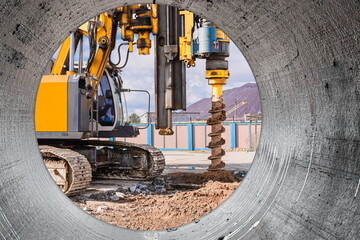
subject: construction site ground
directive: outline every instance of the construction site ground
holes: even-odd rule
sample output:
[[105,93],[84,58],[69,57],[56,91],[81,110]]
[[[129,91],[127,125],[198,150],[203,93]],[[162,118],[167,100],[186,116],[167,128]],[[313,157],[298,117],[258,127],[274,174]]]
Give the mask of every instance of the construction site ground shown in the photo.
[[224,170],[216,172],[207,172],[209,151],[164,151],[167,165],[162,175],[152,181],[120,180],[93,180],[89,188],[79,195],[70,198],[87,213],[99,219],[119,227],[140,230],[152,230],[173,228],[196,220],[210,212],[228,198],[241,182],[250,166],[255,152],[227,152],[224,160],[227,164]]

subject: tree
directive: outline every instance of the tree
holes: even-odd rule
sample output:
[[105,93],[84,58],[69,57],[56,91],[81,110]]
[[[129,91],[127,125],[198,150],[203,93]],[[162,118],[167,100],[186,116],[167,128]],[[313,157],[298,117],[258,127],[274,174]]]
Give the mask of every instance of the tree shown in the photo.
[[130,122],[133,123],[140,123],[140,118],[136,113],[132,113],[129,117]]

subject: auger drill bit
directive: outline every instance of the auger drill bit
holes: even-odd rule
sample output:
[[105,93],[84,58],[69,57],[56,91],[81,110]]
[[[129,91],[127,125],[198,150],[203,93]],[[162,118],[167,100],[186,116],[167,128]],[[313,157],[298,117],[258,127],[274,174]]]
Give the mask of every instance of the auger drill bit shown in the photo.
[[222,157],[226,154],[222,147],[225,143],[225,139],[222,137],[222,133],[225,132],[225,128],[222,126],[222,122],[226,120],[226,116],[225,105],[223,104],[222,89],[222,85],[226,84],[226,81],[229,76],[229,72],[227,69],[228,64],[226,60],[221,57],[207,59],[207,66],[206,77],[208,80],[208,84],[212,86],[212,107],[209,113],[211,113],[211,117],[207,120],[207,124],[211,126],[211,132],[208,136],[212,138],[207,148],[211,148],[211,156],[207,159],[211,160],[211,164],[208,169],[210,171],[216,171],[224,168],[226,164],[222,161]]
[[221,136],[224,131],[225,133],[225,129],[222,125],[222,123],[226,118],[226,112],[224,111],[225,107],[222,100],[222,96],[214,96],[213,94],[212,101],[212,109],[208,112],[211,113],[211,117],[207,120],[207,124],[211,126],[211,132],[208,136],[212,138],[207,148],[211,148],[211,156],[207,159],[211,160],[211,164],[208,169],[213,171],[221,169],[225,167],[225,163],[221,160],[225,153],[221,146],[225,144],[225,139]]

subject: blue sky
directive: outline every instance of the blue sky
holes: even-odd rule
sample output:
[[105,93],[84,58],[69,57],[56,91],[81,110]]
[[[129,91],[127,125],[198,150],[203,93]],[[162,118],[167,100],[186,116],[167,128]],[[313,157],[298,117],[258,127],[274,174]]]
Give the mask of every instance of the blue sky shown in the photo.
[[[122,76],[125,88],[148,90],[151,95],[151,111],[154,111],[154,61],[153,46],[151,49],[151,55],[138,55],[136,47],[134,47],[134,52],[130,53],[128,65],[123,69]],[[195,102],[204,98],[211,97],[211,86],[208,85],[205,76],[205,64],[206,60],[202,59],[197,59],[195,68],[187,68],[187,106]],[[253,83],[255,82],[254,77],[248,64],[244,57],[235,45],[231,41],[230,48],[230,57],[226,59],[229,61],[230,76],[223,90],[239,87],[249,82]],[[126,98],[129,115],[134,112],[140,116],[147,111],[147,95],[143,93],[126,93]],[[116,47],[112,55],[113,62],[118,62],[117,47],[122,41],[118,35]],[[86,37],[84,40],[84,58],[87,59],[89,52],[88,41]],[[122,65],[126,55],[127,46],[123,46],[121,50],[122,62],[119,64]],[[78,61],[77,57],[75,57],[75,61]]]

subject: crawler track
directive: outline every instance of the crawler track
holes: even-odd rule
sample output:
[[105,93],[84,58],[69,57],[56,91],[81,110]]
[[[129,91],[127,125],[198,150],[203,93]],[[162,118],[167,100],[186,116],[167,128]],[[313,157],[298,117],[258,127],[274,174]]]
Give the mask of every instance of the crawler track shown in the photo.
[[[144,144],[138,144],[114,141],[86,140],[71,140],[64,142],[52,143],[51,146],[47,145],[41,145],[40,150],[46,165],[50,173],[57,184],[67,195],[74,195],[88,187],[91,181],[92,177],[100,179],[129,179],[148,180],[158,176],[162,173],[165,167],[165,159],[161,151],[154,147]],[[88,159],[86,152],[99,148],[104,147],[106,148],[105,154],[99,154],[100,150],[96,150],[99,160],[102,156],[102,161],[96,161]]]
[[53,147],[54,146],[40,145],[40,151],[44,159],[46,165],[50,173],[58,185],[63,190],[65,194],[69,195],[74,195],[88,187],[91,181],[92,177],[92,170],[90,165],[87,159],[82,155],[75,151],[69,149]]
[[[79,140],[70,142],[80,148],[92,146],[111,147],[113,153],[114,151],[116,155],[120,153],[116,153],[120,151],[122,152],[119,154],[134,153],[142,154],[142,158],[146,161],[145,167],[142,163],[142,174],[136,176],[132,175],[120,174],[121,170],[126,168],[121,167],[117,168],[115,167],[112,172],[110,171],[106,174],[100,174],[94,173],[96,178],[117,179],[142,179],[144,180],[151,179],[160,175],[163,171],[165,167],[165,160],[164,156],[160,150],[152,146],[144,144],[139,144],[117,141],[111,141],[89,140]],[[92,163],[94,169],[98,163]]]

